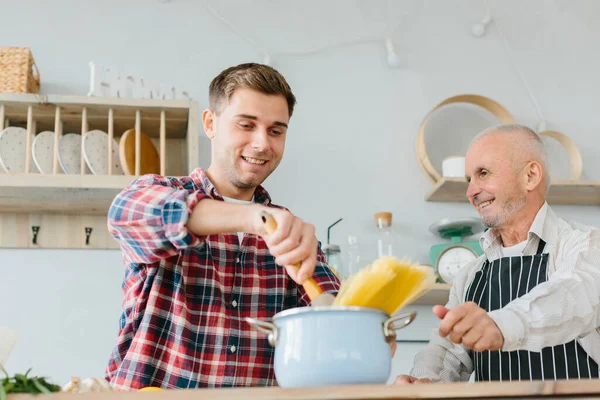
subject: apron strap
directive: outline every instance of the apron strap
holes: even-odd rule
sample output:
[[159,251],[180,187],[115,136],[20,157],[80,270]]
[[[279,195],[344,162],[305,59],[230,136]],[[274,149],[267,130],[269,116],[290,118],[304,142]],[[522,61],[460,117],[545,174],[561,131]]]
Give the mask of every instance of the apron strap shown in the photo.
[[546,243],[545,241],[540,238],[539,240],[539,244],[537,249],[536,254],[542,254],[543,251],[545,247]]

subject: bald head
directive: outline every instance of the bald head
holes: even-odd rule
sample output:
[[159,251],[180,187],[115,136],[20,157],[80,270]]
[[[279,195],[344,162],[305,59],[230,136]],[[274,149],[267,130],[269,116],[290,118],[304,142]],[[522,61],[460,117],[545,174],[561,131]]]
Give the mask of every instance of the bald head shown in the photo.
[[536,161],[541,165],[543,172],[543,181],[541,189],[545,195],[550,185],[550,178],[547,166],[547,158],[544,144],[539,135],[529,128],[523,125],[517,124],[502,124],[485,129],[472,140],[470,147],[486,138],[493,139],[494,145],[502,147],[502,149],[496,147],[496,150],[502,151],[510,160],[514,169],[522,168],[527,162]]

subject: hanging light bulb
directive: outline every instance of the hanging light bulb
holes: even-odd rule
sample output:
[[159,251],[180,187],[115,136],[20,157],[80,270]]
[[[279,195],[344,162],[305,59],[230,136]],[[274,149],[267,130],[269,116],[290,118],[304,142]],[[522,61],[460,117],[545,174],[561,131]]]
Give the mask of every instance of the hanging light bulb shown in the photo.
[[388,64],[393,67],[399,67],[401,64],[401,59],[396,53],[392,42],[390,38],[386,38],[387,60]]
[[492,20],[490,16],[486,15],[480,22],[473,25],[471,29],[471,33],[474,37],[479,38],[485,35],[487,27]]

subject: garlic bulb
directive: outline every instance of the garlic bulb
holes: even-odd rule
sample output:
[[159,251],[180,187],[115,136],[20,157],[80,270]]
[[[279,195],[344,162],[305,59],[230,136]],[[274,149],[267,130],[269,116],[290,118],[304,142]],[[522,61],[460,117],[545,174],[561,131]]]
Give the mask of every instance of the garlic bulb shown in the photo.
[[62,389],[63,392],[83,393],[92,392],[104,392],[113,391],[113,389],[105,379],[101,378],[88,378],[82,381],[81,381],[79,377],[72,377],[71,381],[66,384]]
[[80,380],[78,377],[72,377],[70,381],[65,385],[62,387],[62,391],[65,392],[79,392]]

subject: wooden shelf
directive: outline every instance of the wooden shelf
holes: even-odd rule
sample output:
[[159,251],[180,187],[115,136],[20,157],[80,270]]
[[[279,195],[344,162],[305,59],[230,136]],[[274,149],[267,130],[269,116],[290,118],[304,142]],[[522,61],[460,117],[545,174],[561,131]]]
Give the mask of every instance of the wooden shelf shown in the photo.
[[[161,158],[161,174],[172,176],[187,175],[198,166],[198,139],[197,104],[192,101],[76,96],[21,94],[0,94],[0,115],[7,121],[0,121],[0,126],[22,126],[35,135],[45,130],[56,131],[57,138],[71,132],[83,135],[89,130],[100,129],[113,135],[115,142],[127,130],[137,127],[150,137]],[[27,150],[26,160],[29,164],[29,173],[5,173],[0,170],[0,213],[43,213],[48,212],[66,214],[105,215],[115,195],[136,177],[128,175],[97,175],[87,174],[75,175],[30,173],[35,170],[31,148]]]
[[[58,168],[56,173],[41,174],[35,173],[32,145],[33,136],[43,131],[56,132],[55,141],[65,134],[74,133],[84,136],[90,130],[99,129],[112,136],[117,143],[126,130],[135,128],[149,136],[160,158],[160,168],[154,172],[169,176],[187,175],[199,165],[198,154],[198,108],[194,101],[50,95],[22,94],[0,94],[0,130],[5,126],[25,127],[31,136],[26,139],[25,166],[29,165],[28,173],[5,173],[0,170],[0,248],[116,248],[116,243],[108,232],[106,219],[108,210],[115,196],[142,173],[141,169],[134,175],[94,175],[82,169],[79,175],[62,175],[58,159],[52,160]],[[136,151],[141,153],[141,146],[136,146]],[[84,157],[81,153],[81,162],[85,163]]]
[[161,111],[165,111],[165,125],[169,138],[184,139],[188,130],[189,108],[196,108],[190,101],[172,100],[133,99],[98,97],[51,95],[43,96],[32,94],[0,94],[0,104],[5,105],[5,112],[10,121],[10,126],[17,126],[26,127],[27,119],[27,106],[31,105],[38,133],[45,130],[54,131],[55,117],[55,110],[57,106],[61,108],[61,119],[64,125],[63,133],[81,133],[82,108],[87,108],[87,118],[90,130],[99,129],[106,131],[107,127],[107,116],[110,108],[114,113],[114,128],[115,136],[121,136],[126,130],[134,128],[135,116],[137,109],[143,116],[143,122],[142,131],[150,137],[159,137]]
[[414,305],[446,305],[449,297],[449,293],[451,285],[449,284],[443,284],[439,283],[434,285],[434,288],[411,304]]
[[27,211],[39,213],[48,212],[67,214],[106,215],[113,198],[132,181],[137,178],[133,176],[116,176],[72,175],[20,174],[0,174],[0,212],[22,212]]
[[[600,205],[600,182],[584,181],[556,181],[551,184],[547,197],[548,204],[575,205]],[[467,202],[466,192],[468,185],[464,179],[452,178],[442,178],[426,196],[426,201],[441,202]]]

